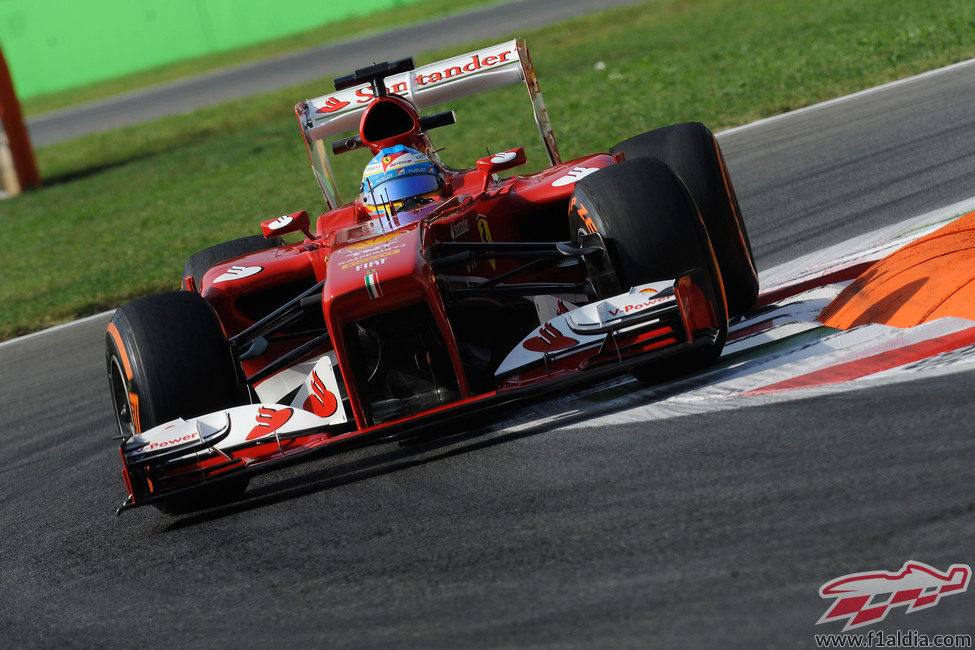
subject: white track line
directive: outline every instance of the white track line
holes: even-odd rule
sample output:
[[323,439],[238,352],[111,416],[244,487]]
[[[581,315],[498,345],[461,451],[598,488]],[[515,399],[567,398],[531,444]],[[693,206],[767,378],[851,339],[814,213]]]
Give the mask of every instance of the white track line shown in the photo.
[[[925,78],[935,76],[971,65],[975,65],[975,59],[967,60],[874,87],[781,114],[758,120],[754,122],[720,131],[717,135],[724,136],[817,109],[886,90],[887,89]],[[0,342],[0,348],[26,340],[110,315],[115,311],[111,310],[70,322],[61,324],[16,338]]]
[[850,94],[835,98],[787,112],[765,118],[743,125],[720,131],[716,135],[725,136],[783,119],[788,118],[808,112],[880,92],[926,78],[936,76],[975,64],[975,59],[969,59],[940,68],[890,82]]

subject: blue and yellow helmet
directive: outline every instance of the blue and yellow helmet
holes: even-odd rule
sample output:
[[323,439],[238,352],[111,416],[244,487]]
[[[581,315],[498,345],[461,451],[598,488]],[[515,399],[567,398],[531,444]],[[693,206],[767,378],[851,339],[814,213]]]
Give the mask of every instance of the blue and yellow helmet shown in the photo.
[[371,160],[364,170],[361,189],[362,201],[370,215],[376,216],[381,215],[392,216],[386,207],[391,206],[392,214],[400,208],[405,200],[413,197],[430,196],[439,193],[442,184],[440,176],[436,167],[426,154],[400,144],[382,150]]

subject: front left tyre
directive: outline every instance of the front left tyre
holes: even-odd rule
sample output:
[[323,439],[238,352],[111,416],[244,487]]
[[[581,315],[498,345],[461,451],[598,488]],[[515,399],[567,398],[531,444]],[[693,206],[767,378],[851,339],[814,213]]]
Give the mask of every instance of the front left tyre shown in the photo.
[[[205,300],[194,292],[178,291],[143,298],[119,307],[109,324],[106,336],[106,358],[111,398],[119,431],[124,438],[178,418],[186,419],[249,402],[249,393],[241,375],[239,365],[224,334],[217,315]],[[158,506],[162,511],[175,514],[206,507],[238,497],[246,489],[247,478],[225,480],[173,497]]]

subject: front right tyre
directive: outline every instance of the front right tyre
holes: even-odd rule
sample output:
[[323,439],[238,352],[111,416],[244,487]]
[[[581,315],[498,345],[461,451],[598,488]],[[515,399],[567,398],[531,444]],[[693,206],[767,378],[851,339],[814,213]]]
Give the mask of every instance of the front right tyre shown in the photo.
[[628,161],[640,158],[656,158],[665,163],[681,179],[698,209],[714,248],[725,289],[730,317],[740,316],[750,310],[756,302],[759,290],[759,284],[749,239],[731,178],[718,142],[709,129],[699,122],[688,122],[664,127],[632,137],[612,147],[610,153],[622,156]]
[[710,300],[718,326],[718,331],[711,344],[690,350],[670,360],[654,361],[633,370],[633,374],[643,380],[658,381],[678,373],[694,371],[712,363],[720,354],[727,336],[728,317],[721,275],[715,253],[700,214],[686,187],[667,164],[652,158],[636,158],[599,170],[576,183],[569,210],[569,227],[575,243],[604,249],[600,254],[587,256],[588,275],[597,299],[605,298],[649,282],[674,279],[697,269],[694,277]]

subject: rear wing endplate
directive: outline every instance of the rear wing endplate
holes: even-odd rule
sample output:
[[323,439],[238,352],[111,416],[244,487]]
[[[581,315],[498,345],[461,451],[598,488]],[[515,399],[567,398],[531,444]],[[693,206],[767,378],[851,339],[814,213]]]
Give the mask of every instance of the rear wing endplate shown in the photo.
[[[391,76],[384,81],[388,90],[409,99],[419,109],[521,81],[525,82],[533,107],[534,117],[551,165],[560,163],[561,159],[527,47],[520,39],[510,41],[426,65],[411,71]],[[328,142],[339,134],[358,128],[361,115],[373,96],[371,86],[368,83],[298,103],[295,108],[314,173],[330,210],[341,205],[333,174]]]

